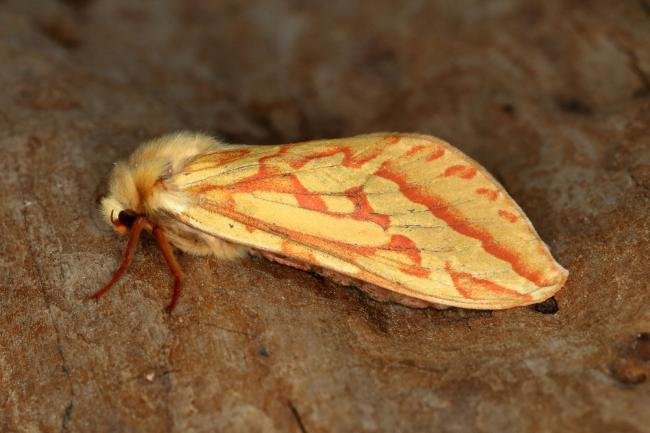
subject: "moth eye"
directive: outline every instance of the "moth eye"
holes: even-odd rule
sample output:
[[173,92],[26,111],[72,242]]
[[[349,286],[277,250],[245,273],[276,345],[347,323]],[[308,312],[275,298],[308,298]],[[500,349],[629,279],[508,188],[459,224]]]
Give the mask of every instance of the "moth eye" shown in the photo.
[[129,209],[125,210],[123,210],[119,212],[118,217],[118,221],[123,225],[129,228],[131,228],[135,221],[137,217],[137,214],[133,211]]

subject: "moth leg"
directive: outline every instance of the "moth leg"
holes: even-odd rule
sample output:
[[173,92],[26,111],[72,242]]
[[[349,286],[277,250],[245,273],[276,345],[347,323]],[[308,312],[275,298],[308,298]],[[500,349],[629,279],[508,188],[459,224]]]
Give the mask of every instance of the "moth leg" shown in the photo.
[[129,238],[124,255],[123,261],[111,279],[106,285],[91,296],[92,299],[97,299],[104,295],[119,279],[127,269],[131,262],[139,240],[140,235],[147,222],[144,217],[138,217],[133,224],[129,234]]
[[174,278],[173,292],[171,301],[166,308],[167,312],[171,313],[177,302],[180,295],[182,271],[174,256],[172,248],[165,235],[163,230],[160,227],[156,226],[152,229],[152,233],[162,253],[170,272]]

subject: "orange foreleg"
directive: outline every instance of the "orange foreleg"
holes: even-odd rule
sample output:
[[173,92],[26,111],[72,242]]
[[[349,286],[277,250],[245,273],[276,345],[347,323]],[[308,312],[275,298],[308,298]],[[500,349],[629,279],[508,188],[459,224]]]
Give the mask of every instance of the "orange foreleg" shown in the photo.
[[169,243],[161,227],[155,226],[152,231],[154,237],[162,253],[170,272],[174,278],[173,292],[171,301],[166,308],[169,313],[172,311],[176,304],[180,295],[182,271],[174,256],[171,245]]

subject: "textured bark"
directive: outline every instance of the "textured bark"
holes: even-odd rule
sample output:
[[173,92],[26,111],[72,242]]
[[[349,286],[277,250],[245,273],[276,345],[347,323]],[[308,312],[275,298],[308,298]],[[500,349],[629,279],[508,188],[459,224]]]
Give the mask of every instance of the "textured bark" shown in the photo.
[[[565,0],[367,1],[353,7],[352,2],[151,0],[40,1],[0,0],[0,291],[0,431],[7,432],[485,432],[646,432],[650,423],[650,364],[645,333],[650,331],[650,45],[650,5],[649,1]],[[86,298],[104,284],[118,264],[124,244],[98,216],[96,201],[112,162],[129,154],[141,140],[179,129],[203,130],[233,142],[270,143],[343,136],[382,130],[414,131],[440,136],[474,157],[496,175],[526,212],[557,258],[571,273],[567,285],[558,295],[559,312],[545,315],[529,307],[495,312],[419,309],[375,302],[362,293],[257,257],[229,263],[180,255],[186,276],[185,290],[172,317],[163,312],[171,291],[166,267],[151,238],[143,242],[126,277],[98,303]]]

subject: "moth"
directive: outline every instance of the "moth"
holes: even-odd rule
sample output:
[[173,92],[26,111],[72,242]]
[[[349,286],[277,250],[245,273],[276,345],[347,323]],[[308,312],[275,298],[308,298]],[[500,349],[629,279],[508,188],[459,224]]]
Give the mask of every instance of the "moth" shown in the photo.
[[495,179],[476,162],[443,140],[425,135],[397,133],[377,133],[344,138],[268,146],[228,145],[202,134],[183,132],[160,137],[142,144],[127,160],[117,163],[111,173],[108,194],[101,202],[102,214],[118,233],[129,235],[123,260],[112,279],[91,297],[101,298],[118,280],[129,266],[142,231],[151,231],[174,279],[173,294],[167,309],[171,311],[178,301],[183,273],[174,256],[173,248],[197,255],[213,255],[229,261],[252,254],[304,270],[317,272],[345,285],[354,285],[379,300],[397,302],[413,307],[437,306],[476,309],[502,309],[538,303],[554,295],[564,284],[569,273],[557,263],[522,210]]

